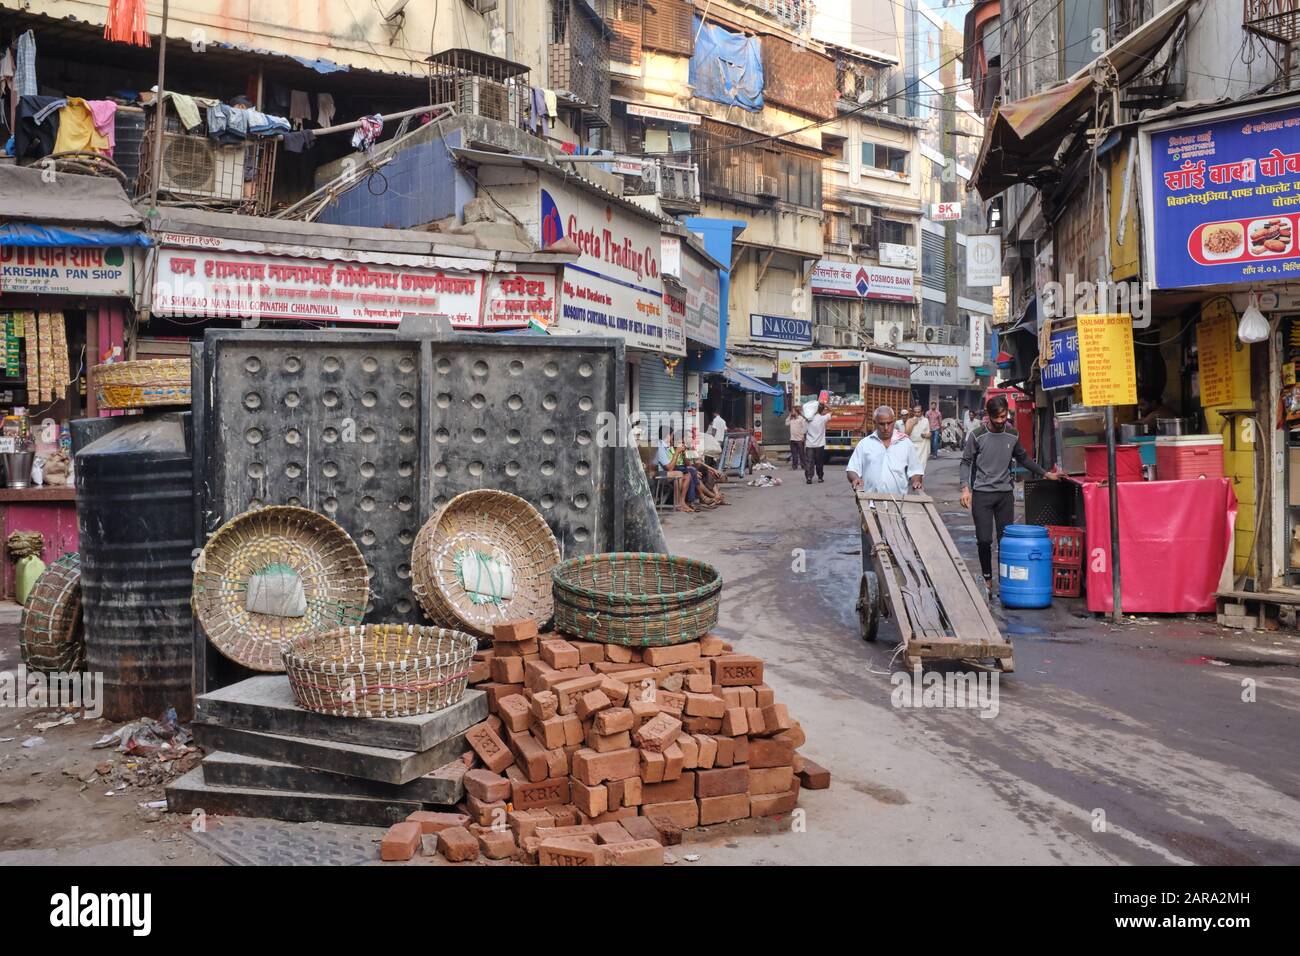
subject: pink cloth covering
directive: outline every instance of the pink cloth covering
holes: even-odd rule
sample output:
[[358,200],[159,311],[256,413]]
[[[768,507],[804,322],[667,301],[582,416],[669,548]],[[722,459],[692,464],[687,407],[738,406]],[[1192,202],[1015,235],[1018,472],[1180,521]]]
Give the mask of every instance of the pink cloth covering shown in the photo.
[[106,154],[111,158],[115,147],[115,116],[117,109],[117,104],[108,100],[86,101],[96,130],[105,137],[108,143]]

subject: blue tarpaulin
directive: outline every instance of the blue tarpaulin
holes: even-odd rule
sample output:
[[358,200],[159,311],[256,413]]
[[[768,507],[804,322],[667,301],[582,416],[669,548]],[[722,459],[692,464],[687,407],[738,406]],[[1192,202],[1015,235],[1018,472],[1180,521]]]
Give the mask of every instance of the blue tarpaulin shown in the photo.
[[722,372],[724,380],[734,387],[758,394],[774,396],[783,395],[783,390],[768,384],[733,367],[727,365]]
[[147,246],[151,244],[148,236],[141,231],[124,229],[55,226],[18,222],[0,223],[0,246],[33,247],[102,246]]
[[701,19],[694,17],[694,29],[697,35],[694,52],[689,62],[689,80],[696,96],[728,105],[736,105],[751,111],[760,111],[763,107],[763,75],[760,39],[735,33],[715,25],[702,25]]

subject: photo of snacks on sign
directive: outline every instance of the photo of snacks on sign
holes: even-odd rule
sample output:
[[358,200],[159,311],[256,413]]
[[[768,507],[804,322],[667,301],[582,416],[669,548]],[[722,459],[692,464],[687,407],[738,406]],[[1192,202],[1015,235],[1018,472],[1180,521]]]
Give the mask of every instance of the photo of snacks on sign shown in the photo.
[[1257,106],[1253,111],[1226,110],[1198,116],[1194,122],[1158,125],[1143,137],[1144,160],[1148,250],[1155,287],[1162,288],[1246,282],[1286,281],[1300,275],[1300,121],[1300,99],[1293,96]]

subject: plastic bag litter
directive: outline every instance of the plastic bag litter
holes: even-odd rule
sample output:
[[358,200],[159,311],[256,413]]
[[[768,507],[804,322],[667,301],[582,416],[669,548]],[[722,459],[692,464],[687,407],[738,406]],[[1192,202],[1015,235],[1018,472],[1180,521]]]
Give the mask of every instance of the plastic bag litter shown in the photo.
[[193,738],[189,730],[179,723],[175,709],[168,708],[161,721],[150,718],[143,718],[133,721],[102,737],[92,745],[92,749],[102,749],[116,745],[118,752],[130,754],[149,753],[158,750],[188,745]]

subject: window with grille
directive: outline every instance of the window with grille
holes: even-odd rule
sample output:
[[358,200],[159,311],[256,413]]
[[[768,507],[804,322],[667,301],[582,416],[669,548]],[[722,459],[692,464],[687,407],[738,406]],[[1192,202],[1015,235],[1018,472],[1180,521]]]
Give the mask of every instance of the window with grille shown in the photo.
[[902,245],[913,245],[913,232],[911,224],[887,219],[880,219],[878,227],[878,238],[880,242]]

